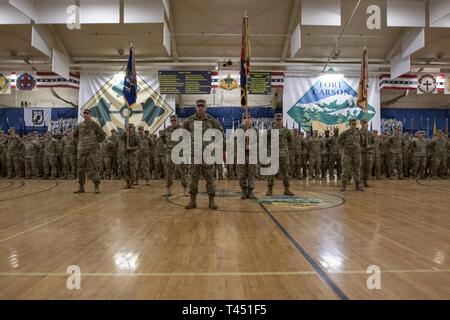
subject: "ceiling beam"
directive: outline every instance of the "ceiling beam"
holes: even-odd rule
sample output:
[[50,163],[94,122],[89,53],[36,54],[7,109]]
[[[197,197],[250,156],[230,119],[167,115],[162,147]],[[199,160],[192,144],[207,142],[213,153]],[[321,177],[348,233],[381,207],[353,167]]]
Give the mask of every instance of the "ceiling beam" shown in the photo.
[[171,33],[171,48],[174,61],[177,62],[178,60],[178,54],[176,40],[176,33],[174,23],[174,17],[173,13],[171,0],[167,0],[168,10],[169,11],[168,16],[170,17],[165,17],[167,21],[170,33]]
[[299,5],[300,1],[298,0],[294,0],[292,4],[290,17],[288,23],[286,32],[288,36],[286,37],[284,43],[282,51],[281,60],[283,63],[287,57],[288,48],[290,43],[290,39],[291,37],[289,35],[292,33],[296,23],[299,16]]

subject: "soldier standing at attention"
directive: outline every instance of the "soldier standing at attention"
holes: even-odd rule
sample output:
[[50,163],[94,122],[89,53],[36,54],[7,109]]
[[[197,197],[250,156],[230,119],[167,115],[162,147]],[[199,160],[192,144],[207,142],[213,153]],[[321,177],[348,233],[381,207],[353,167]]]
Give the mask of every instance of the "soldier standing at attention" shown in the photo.
[[4,177],[6,174],[6,152],[7,142],[4,135],[3,131],[0,128],[0,177]]
[[[192,161],[189,167],[190,187],[189,193],[191,197],[190,202],[186,207],[186,209],[192,209],[197,207],[196,199],[198,191],[198,182],[202,172],[206,182],[206,188],[209,198],[209,209],[217,209],[214,199],[215,195],[214,174],[215,168],[215,164],[194,164],[194,150],[193,146],[194,142],[194,126],[195,122],[201,122],[203,135],[205,131],[212,128],[220,130],[223,134],[224,130],[220,123],[215,119],[206,113],[207,108],[205,99],[200,99],[196,101],[196,113],[188,118],[183,123],[182,127],[191,133],[192,145]],[[205,148],[210,142],[202,141],[202,153]]]
[[134,189],[135,182],[137,181],[137,153],[139,148],[140,140],[139,136],[135,131],[134,125],[130,123],[126,131],[122,134],[121,139],[123,143],[123,171],[125,179],[127,184],[125,188],[128,189]]
[[316,177],[320,177],[321,155],[321,144],[322,146],[321,138],[319,138],[317,129],[313,131],[313,136],[309,139],[308,143],[309,157],[309,179],[315,179]]
[[417,137],[411,141],[412,159],[413,165],[411,174],[417,179],[425,179],[425,173],[427,158],[427,142],[425,138],[424,139],[425,133],[424,131],[417,131]]
[[28,136],[25,136],[24,146],[25,166],[25,178],[28,179],[35,177],[37,172],[36,171],[36,157],[38,153],[40,150],[40,144],[36,141],[35,141],[31,135],[26,135]]
[[400,128],[396,128],[394,134],[388,137],[386,141],[386,145],[388,153],[388,159],[387,176],[394,180],[393,173],[395,167],[397,170],[398,180],[403,180],[403,147],[402,149],[403,140],[400,134]]
[[299,133],[299,129],[294,129],[293,134],[294,132],[293,137],[292,146],[293,154],[291,157],[293,160],[291,164],[292,172],[293,174],[290,176],[300,179],[301,177],[301,169],[302,147],[302,141]]
[[63,179],[74,179],[76,175],[76,153],[77,155],[76,147],[76,143],[73,138],[73,134],[71,130],[62,138],[63,156],[63,168],[64,174]]
[[108,146],[106,156],[106,166],[110,175],[112,179],[117,179],[117,158],[118,140],[117,136],[116,129],[112,129],[111,131],[111,135],[107,138],[107,142]]
[[[371,175],[373,159],[372,160],[373,152],[375,147],[375,143],[373,135],[368,129],[368,120],[364,119],[360,122],[362,126],[360,130],[361,138],[361,174],[363,182],[364,187],[370,187],[368,183],[368,179],[369,179]],[[363,186],[360,187],[363,188]]]
[[141,176],[145,179],[146,183],[146,185],[149,185],[149,156],[151,145],[151,143],[148,137],[144,135],[144,127],[139,125],[138,130],[138,134],[140,139],[138,152],[137,153],[138,167],[138,171],[137,176]]
[[239,152],[245,152],[245,164],[236,164],[236,169],[238,176],[239,182],[242,192],[241,199],[256,199],[253,193],[254,185],[255,178],[257,173],[257,164],[250,164],[250,149],[252,148],[253,152],[257,152],[258,131],[251,125],[251,120],[249,114],[244,113],[241,128],[245,132],[248,130],[254,130],[256,137],[256,141],[251,142],[257,144],[250,145],[250,139],[245,135],[245,142],[244,146],[245,150],[236,150]]
[[144,132],[145,138],[146,136],[150,143],[149,158],[149,175],[150,179],[153,179],[154,177],[154,154],[155,144],[155,140],[153,135],[150,135],[150,131],[146,130]]
[[444,178],[443,173],[444,175],[444,167],[447,167],[444,164],[444,157],[446,157],[446,142],[444,139],[443,132],[439,130],[434,138],[430,141],[429,146],[431,157],[431,178],[440,177]]
[[179,142],[177,141],[172,141],[171,138],[173,132],[177,129],[181,127],[178,122],[178,117],[175,115],[171,115],[170,120],[171,124],[167,128],[162,131],[161,136],[161,140],[165,148],[166,154],[165,158],[166,176],[166,192],[165,196],[168,197],[172,195],[171,191],[171,187],[173,184],[173,179],[175,174],[178,173],[180,177],[182,186],[184,190],[184,195],[187,196],[187,174],[185,168],[185,164],[175,165],[171,159],[171,155],[173,147]]
[[[279,129],[279,172],[282,177],[283,181],[284,189],[284,195],[289,196],[294,196],[294,194],[290,191],[289,186],[289,163],[290,159],[289,152],[289,146],[292,141],[292,135],[290,130],[283,127],[282,116],[281,112],[280,113],[275,114],[275,129]],[[267,190],[266,196],[272,196],[275,177],[273,174],[267,177],[268,192]],[[270,131],[268,137],[270,142]],[[270,156],[276,156],[275,154]]]
[[18,166],[19,162],[18,157],[18,153],[20,149],[20,141],[19,137],[15,133],[15,128],[8,128],[8,137],[7,141],[8,141],[6,148],[6,157],[7,179],[11,179],[14,173],[17,179],[19,178],[20,170]]
[[375,176],[377,180],[381,180],[381,158],[380,153],[381,143],[381,139],[379,135],[378,134],[378,130],[373,130],[374,142],[373,164],[372,168]]
[[84,110],[83,115],[84,121],[77,126],[74,131],[74,138],[78,144],[77,151],[78,177],[79,189],[74,193],[85,193],[84,185],[86,181],[86,171],[89,171],[89,177],[91,177],[95,187],[95,193],[99,193],[99,187],[100,181],[96,159],[96,153],[99,147],[99,143],[103,142],[106,136],[100,125],[95,122],[91,119],[91,110]]
[[164,165],[165,153],[164,144],[162,143],[161,136],[161,131],[157,134],[160,136],[155,138],[154,161],[155,170],[155,180],[159,180],[159,179],[164,177]]
[[336,169],[338,181],[341,177],[341,173],[342,169],[341,164],[341,158],[340,147],[338,141],[339,132],[339,128],[333,128],[333,135],[328,139],[326,143],[326,147],[328,151],[328,155],[329,169],[328,167],[329,175],[329,179],[334,181],[334,173]]
[[306,179],[308,176],[308,157],[309,159],[308,150],[308,145],[306,137],[304,132],[300,132],[301,148],[301,168],[302,172],[300,177],[298,178],[302,179]]
[[322,179],[326,179],[327,177],[327,171],[329,167],[329,151],[327,146],[327,142],[330,138],[330,133],[329,129],[324,131],[325,135],[321,138],[321,173]]
[[349,122],[350,128],[340,134],[338,140],[341,147],[342,153],[342,160],[341,160],[343,169],[342,180],[342,186],[341,191],[346,191],[346,187],[350,177],[354,176],[353,177],[357,191],[365,191],[361,187],[360,181],[361,163],[361,149],[360,145],[361,141],[361,135],[359,131],[356,127],[356,120],[352,118]]

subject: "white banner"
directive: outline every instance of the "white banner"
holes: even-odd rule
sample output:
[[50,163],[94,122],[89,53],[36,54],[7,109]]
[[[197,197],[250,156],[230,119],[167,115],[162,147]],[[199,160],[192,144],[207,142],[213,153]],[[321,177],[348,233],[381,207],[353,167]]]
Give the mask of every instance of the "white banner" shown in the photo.
[[49,127],[51,119],[51,108],[24,108],[24,116],[25,126],[31,128],[42,127],[46,126]]
[[[103,128],[108,135],[113,128],[124,128],[128,111],[122,91],[125,72],[114,73],[82,72],[81,75],[80,85],[79,104],[80,108],[79,119],[81,121],[81,114],[84,109],[90,109],[93,116]],[[138,72],[137,77],[138,89],[137,96],[137,101],[130,113],[128,121],[136,126],[142,126],[152,134],[164,128],[169,123],[168,119],[175,111],[175,97],[168,95],[159,95],[157,72],[150,72]]]
[[326,129],[331,129],[335,127],[340,127],[341,131],[347,129],[349,118],[354,118],[361,121],[367,117],[370,122],[369,128],[380,131],[380,100],[379,79],[375,77],[369,77],[369,84],[368,95],[369,105],[367,115],[365,111],[356,105],[359,78],[355,77],[346,77],[336,74],[326,74],[319,77],[289,77],[285,75],[284,83],[283,106],[283,111],[284,123],[287,123],[288,128],[300,126],[303,131],[310,132],[311,126],[316,130],[322,131]]

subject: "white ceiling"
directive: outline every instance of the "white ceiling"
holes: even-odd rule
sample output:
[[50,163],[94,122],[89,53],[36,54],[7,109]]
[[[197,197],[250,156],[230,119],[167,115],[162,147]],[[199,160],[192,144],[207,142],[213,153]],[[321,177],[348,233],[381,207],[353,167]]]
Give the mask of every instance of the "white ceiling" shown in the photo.
[[[171,14],[169,25],[173,33],[172,46],[172,56],[168,55],[163,45],[163,24],[98,24],[82,25],[80,30],[70,30],[64,25],[47,25],[49,30],[71,57],[72,66],[86,67],[93,64],[107,67],[122,64],[126,59],[127,49],[131,41],[134,45],[137,59],[144,65],[159,65],[177,62],[192,67],[207,63],[217,64],[229,59],[238,62],[240,52],[242,15],[247,11],[251,36],[252,60],[256,66],[274,69],[282,69],[287,65],[282,63],[307,63],[320,68],[330,55],[358,0],[342,0],[342,27],[301,27],[302,48],[294,59],[290,58],[289,36],[300,20],[300,0],[170,0]],[[371,65],[387,66],[392,55],[396,53],[400,38],[408,28],[386,28],[386,5],[384,0],[363,0],[343,35],[339,45],[340,55],[331,61],[335,65],[341,63],[358,63],[363,46],[367,46]],[[0,25],[0,68],[16,63],[21,64],[24,59],[37,68],[44,68],[50,63],[49,59],[31,46],[31,25]],[[450,68],[450,28],[425,28],[426,46],[411,56],[413,64],[429,63],[440,64],[442,69]],[[366,26],[366,8],[372,4],[378,4],[382,9],[382,30],[368,30]],[[123,49],[126,53],[122,57],[118,54],[118,49]],[[441,53],[441,59],[435,58]]]

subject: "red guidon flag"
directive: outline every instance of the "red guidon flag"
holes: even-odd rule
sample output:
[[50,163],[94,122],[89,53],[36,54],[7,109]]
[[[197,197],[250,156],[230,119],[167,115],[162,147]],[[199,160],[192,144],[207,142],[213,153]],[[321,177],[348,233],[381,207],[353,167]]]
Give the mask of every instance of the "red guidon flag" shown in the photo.
[[364,47],[363,52],[361,63],[361,71],[359,85],[358,90],[357,105],[361,108],[366,111],[368,110],[368,80],[369,82],[368,75],[368,60],[367,51],[366,47]]

